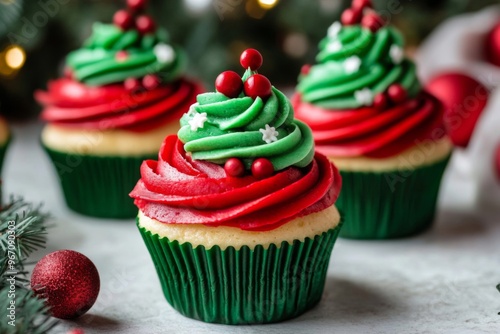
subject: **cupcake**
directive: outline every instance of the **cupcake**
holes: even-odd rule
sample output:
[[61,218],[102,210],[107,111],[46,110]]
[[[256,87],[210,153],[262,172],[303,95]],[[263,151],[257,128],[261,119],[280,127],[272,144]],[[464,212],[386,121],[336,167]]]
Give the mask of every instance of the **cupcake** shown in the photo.
[[10,141],[10,132],[8,126],[6,122],[3,118],[0,117],[0,172],[1,172],[5,155],[8,145]]
[[223,72],[216,80],[216,91],[198,95],[197,101],[181,119],[181,128],[177,134],[166,138],[156,160],[145,161],[141,167],[141,178],[131,193],[139,209],[137,225],[154,262],[165,296],[171,306],[185,316],[207,322],[229,324],[247,324],[277,322],[300,315],[318,303],[323,292],[330,254],[341,226],[339,213],[334,205],[341,187],[341,179],[336,168],[323,155],[315,153],[311,130],[305,124],[294,119],[293,108],[285,95],[271,85],[268,79],[256,72],[262,62],[261,54],[251,48],[242,53],[241,62],[246,71],[242,79],[236,72]]
[[76,212],[91,216],[107,218],[132,218],[137,214],[136,209],[128,195],[139,177],[139,168],[143,160],[154,158],[166,134],[175,134],[179,128],[178,121],[196,99],[196,95],[202,91],[199,84],[182,75],[187,58],[182,50],[169,44],[168,36],[164,30],[157,29],[153,20],[149,16],[139,13],[143,8],[134,8],[119,10],[114,17],[114,24],[94,23],[93,32],[82,48],[67,55],[65,77],[49,82],[47,91],[36,92],[36,99],[45,107],[40,117],[48,123],[43,131],[41,140],[58,173],[67,205]]
[[339,197],[337,205],[344,218],[345,225],[340,235],[348,238],[369,239],[380,239],[410,236],[428,228],[433,220],[441,178],[453,148],[444,128],[442,105],[434,96],[423,90],[416,75],[414,63],[404,56],[402,35],[392,27],[386,25],[370,7],[369,1],[353,1],[353,7],[342,13],[342,23],[336,21],[328,30],[328,36],[321,41],[315,65],[303,67],[296,93],[292,100],[297,118],[307,123],[312,129],[317,151],[327,156],[339,169],[343,179],[343,190]]

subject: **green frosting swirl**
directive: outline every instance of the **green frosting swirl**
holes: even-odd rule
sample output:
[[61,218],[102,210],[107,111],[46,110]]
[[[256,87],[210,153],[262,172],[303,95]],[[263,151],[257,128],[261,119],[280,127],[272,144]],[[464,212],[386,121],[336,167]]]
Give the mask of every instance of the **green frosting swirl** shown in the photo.
[[[182,51],[167,44],[168,37],[166,33],[160,29],[155,33],[142,36],[135,30],[124,31],[112,24],[94,23],[92,36],[87,40],[82,48],[72,52],[67,57],[67,64],[73,71],[74,77],[78,80],[92,86],[106,85],[107,84],[121,82],[128,78],[139,78],[149,74],[156,74],[165,81],[171,81],[177,78],[185,68],[186,56]],[[116,54],[121,51],[126,51],[128,57],[120,59]]]
[[[303,101],[309,102],[321,107],[331,109],[349,109],[361,107],[365,104],[356,98],[356,92],[365,89],[369,89],[373,95],[386,91],[391,84],[398,83],[404,87],[410,96],[414,96],[420,91],[421,87],[417,77],[414,63],[403,57],[403,39],[399,32],[391,27],[383,27],[375,33],[358,25],[342,27],[336,36],[324,38],[319,45],[320,51],[316,58],[317,64],[312,66],[308,74],[299,76],[299,82],[297,89],[301,94]],[[361,61],[358,69],[348,66],[357,61]]]
[[[311,163],[314,155],[314,143],[311,130],[308,126],[294,118],[293,108],[285,95],[273,87],[271,96],[264,102],[259,96],[255,99],[242,95],[237,98],[229,98],[218,92],[207,93],[198,95],[197,102],[180,120],[181,128],[178,133],[179,138],[184,144],[185,151],[190,153],[193,159],[204,160],[223,165],[230,158],[240,158],[248,170],[256,158],[264,157],[270,159],[276,172],[290,166],[305,167]],[[277,134],[274,141],[267,143],[264,139],[263,131],[267,128],[273,127]],[[194,118],[205,114],[207,119],[201,128],[193,129],[190,123]]]

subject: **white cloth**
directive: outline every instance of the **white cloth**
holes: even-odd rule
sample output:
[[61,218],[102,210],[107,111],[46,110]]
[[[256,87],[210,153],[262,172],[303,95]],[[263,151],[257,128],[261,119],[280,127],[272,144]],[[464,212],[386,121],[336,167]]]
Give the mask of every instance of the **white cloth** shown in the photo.
[[467,186],[468,191],[472,191],[478,206],[500,209],[500,183],[495,176],[494,167],[494,154],[496,146],[500,144],[500,67],[491,64],[484,60],[483,53],[485,36],[500,19],[500,6],[496,5],[475,13],[462,15],[448,20],[441,24],[426,40],[419,49],[416,58],[420,78],[425,83],[435,76],[448,71],[455,71],[467,74],[484,84],[491,91],[488,103],[477,123],[469,145],[466,149],[456,148],[449,167],[452,174],[457,174],[455,180],[467,180],[472,183]]

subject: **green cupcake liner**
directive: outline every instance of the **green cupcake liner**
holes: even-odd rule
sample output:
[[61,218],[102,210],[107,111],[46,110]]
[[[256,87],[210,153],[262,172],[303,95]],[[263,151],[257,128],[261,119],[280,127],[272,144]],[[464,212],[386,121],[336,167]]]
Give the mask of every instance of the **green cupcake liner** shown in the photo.
[[65,153],[53,150],[44,146],[55,167],[58,174],[67,206],[74,211],[85,215],[102,218],[132,218],[137,216],[137,207],[134,206],[133,201],[128,195],[140,178],[140,166],[145,159],[154,159],[157,155],[150,155],[138,157],[106,157]]
[[365,239],[385,239],[406,237],[414,235],[427,229],[431,226],[435,213],[436,205],[441,179],[450,157],[446,158],[431,165],[419,167],[413,170],[386,172],[381,173],[371,172],[351,172],[341,171],[343,183],[341,192],[336,204],[340,212],[342,212],[345,224],[340,234],[342,238]]
[[165,297],[172,307],[185,316],[206,322],[235,325],[242,324],[254,324],[278,322],[298,316],[314,306],[320,301],[323,292],[331,252],[340,230],[341,225],[311,239],[307,237],[303,243],[297,240],[292,243],[283,242],[278,246],[273,244],[266,250],[261,244],[251,250],[247,245],[237,250],[232,246],[222,250],[218,245],[207,249],[203,246],[192,247],[190,243],[179,243],[157,235],[138,225],[141,234],[155,265]]

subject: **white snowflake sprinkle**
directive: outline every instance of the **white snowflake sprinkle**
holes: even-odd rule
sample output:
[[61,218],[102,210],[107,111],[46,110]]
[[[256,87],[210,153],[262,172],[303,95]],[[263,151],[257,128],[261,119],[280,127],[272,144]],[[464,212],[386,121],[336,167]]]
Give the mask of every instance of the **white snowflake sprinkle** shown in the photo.
[[197,103],[193,103],[190,107],[188,112],[187,113],[188,116],[194,116],[195,111],[196,113],[195,107],[199,105],[199,103],[195,102]]
[[191,127],[192,132],[193,131],[197,131],[200,128],[204,128],[204,124],[207,120],[207,114],[205,113],[196,113],[192,119],[188,122]]
[[267,124],[266,124],[264,129],[259,129],[259,130],[262,134],[262,140],[269,144],[278,140],[277,136],[280,134],[278,133],[280,132],[276,131],[275,127],[271,127]]
[[336,21],[328,28],[327,34],[329,38],[336,38],[341,30],[342,29],[342,25],[340,22]]
[[327,45],[327,51],[332,52],[336,52],[341,50],[342,49],[342,45],[340,41],[333,41]]
[[404,52],[402,48],[395,44],[391,46],[389,53],[392,60],[395,64],[399,64],[403,61],[404,57]]
[[373,104],[373,102],[374,96],[372,91],[368,88],[364,88],[364,89],[356,91],[354,95],[356,100],[360,105],[369,106]]
[[170,63],[174,60],[175,56],[175,52],[173,48],[170,45],[162,43],[158,43],[154,48],[153,51],[156,57],[158,62],[161,63],[165,64],[166,63]]
[[354,73],[358,71],[361,65],[361,60],[360,58],[356,56],[353,56],[348,58],[344,61],[343,65],[345,72],[348,74]]

